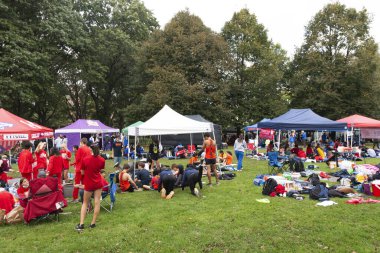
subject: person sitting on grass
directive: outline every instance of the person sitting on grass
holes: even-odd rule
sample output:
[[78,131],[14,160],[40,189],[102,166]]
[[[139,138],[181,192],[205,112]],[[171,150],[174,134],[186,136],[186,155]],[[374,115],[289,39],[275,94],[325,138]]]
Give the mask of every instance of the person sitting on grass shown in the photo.
[[27,208],[26,207],[30,193],[29,181],[25,178],[21,178],[20,181],[19,186],[17,190],[17,194],[19,199],[20,204],[23,208]]
[[198,155],[195,151],[189,161],[189,164],[199,164],[200,162],[198,159]]
[[219,157],[218,162],[224,164],[226,159],[226,155],[223,150],[219,150]]
[[138,165],[138,169],[135,176],[135,182],[138,186],[143,188],[145,190],[149,190],[151,189],[149,184],[150,184],[151,179],[150,177],[150,173],[149,171],[145,169],[145,165],[143,162],[139,162]]
[[134,181],[129,173],[132,170],[128,164],[124,164],[123,169],[120,173],[119,176],[119,184],[121,192],[134,192],[135,189],[138,189],[138,187]]
[[159,186],[158,190],[159,190],[161,194],[161,198],[170,199],[174,196],[174,187],[176,180],[176,179],[171,169],[170,168],[166,168],[160,172],[159,181]]
[[310,159],[314,159],[315,156],[313,150],[311,146],[311,144],[310,142],[307,146],[306,151],[306,156]]
[[160,189],[159,188],[159,181],[160,175],[159,177],[159,172],[158,170],[154,170],[153,172],[153,176],[151,180],[151,189],[156,190]]
[[200,189],[202,189],[202,180],[201,182],[202,174],[202,168],[203,167],[199,166],[200,168],[199,170],[194,167],[193,165],[189,164],[184,172],[182,181],[181,186],[183,191],[186,185],[190,187],[191,194],[198,197],[200,196],[200,194],[199,190],[195,187],[198,182]]

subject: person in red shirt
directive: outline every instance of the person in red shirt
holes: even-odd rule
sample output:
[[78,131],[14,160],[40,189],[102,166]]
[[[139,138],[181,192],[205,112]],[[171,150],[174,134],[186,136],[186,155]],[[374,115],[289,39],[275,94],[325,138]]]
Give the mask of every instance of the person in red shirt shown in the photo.
[[203,150],[205,151],[205,161],[207,168],[208,185],[210,186],[212,185],[211,180],[211,172],[213,172],[215,176],[216,180],[216,183],[218,186],[219,182],[218,173],[216,167],[216,157],[217,159],[216,152],[216,141],[211,138],[209,133],[205,133],[204,136]]
[[233,157],[231,152],[229,151],[225,152],[227,153],[226,156],[226,165],[231,165],[233,160]]
[[30,181],[32,178],[32,171],[33,173],[32,165],[34,161],[33,156],[30,150],[32,145],[31,144],[30,142],[25,142],[23,146],[24,148],[21,152],[18,159],[18,167],[20,172],[22,176]]
[[62,172],[64,168],[64,161],[59,151],[56,147],[55,147],[51,149],[51,156],[49,160],[49,163],[47,172],[47,176],[53,177],[57,177],[59,182],[62,183]]
[[81,172],[83,176],[84,190],[83,202],[82,205],[80,219],[80,223],[75,227],[79,231],[84,229],[84,221],[86,216],[87,210],[88,205],[91,200],[92,194],[94,197],[94,213],[90,227],[91,228],[95,227],[96,220],[100,210],[100,200],[103,186],[104,182],[102,181],[101,170],[103,170],[105,166],[105,161],[99,154],[99,147],[95,146],[91,149],[93,149],[93,155],[88,156],[84,158],[81,162]]
[[15,202],[14,196],[10,193],[6,191],[5,190],[4,188],[0,188],[0,209],[4,209],[5,210],[5,214],[8,214],[14,207],[16,200]]
[[70,165],[71,153],[68,149],[66,144],[64,142],[61,146],[60,152],[64,162],[64,176],[63,176],[66,183],[68,180],[68,174]]
[[160,181],[159,171],[158,170],[154,170],[153,173],[153,178],[151,180],[151,188],[155,190],[158,190]]
[[23,208],[27,208],[26,207],[30,193],[29,181],[25,178],[21,178],[20,181],[19,188],[17,189],[17,193],[19,200],[20,204]]
[[[82,162],[84,158],[91,155],[92,153],[91,149],[87,146],[87,138],[82,138],[80,144],[80,146],[77,151],[75,155],[75,176],[74,183],[78,185],[79,184],[81,184],[82,180],[82,175],[81,170],[82,166]],[[73,192],[73,201],[71,202],[75,203],[78,202],[78,197],[79,189],[74,187]]]
[[36,165],[33,169],[33,178],[37,178],[38,172],[40,169],[46,170],[48,166],[48,158],[47,154],[45,150],[46,146],[46,142],[40,142],[37,146],[37,147],[34,153],[36,161]]

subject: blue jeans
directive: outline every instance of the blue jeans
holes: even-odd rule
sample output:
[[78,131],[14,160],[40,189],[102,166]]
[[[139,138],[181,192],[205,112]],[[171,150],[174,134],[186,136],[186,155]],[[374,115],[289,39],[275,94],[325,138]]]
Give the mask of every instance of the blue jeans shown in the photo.
[[239,151],[235,150],[235,154],[237,158],[238,161],[237,170],[241,170],[242,166],[243,159],[244,157],[244,153],[243,151]]
[[114,163],[115,165],[118,161],[121,166],[122,161],[122,157],[114,157]]

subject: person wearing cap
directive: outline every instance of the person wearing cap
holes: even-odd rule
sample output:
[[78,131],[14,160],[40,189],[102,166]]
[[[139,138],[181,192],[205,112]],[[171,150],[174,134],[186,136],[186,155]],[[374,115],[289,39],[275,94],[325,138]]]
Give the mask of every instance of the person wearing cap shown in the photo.
[[235,154],[237,158],[238,161],[237,170],[242,170],[243,168],[243,161],[245,149],[247,149],[247,145],[243,137],[243,134],[241,134],[238,136],[240,137],[235,140],[234,147]]

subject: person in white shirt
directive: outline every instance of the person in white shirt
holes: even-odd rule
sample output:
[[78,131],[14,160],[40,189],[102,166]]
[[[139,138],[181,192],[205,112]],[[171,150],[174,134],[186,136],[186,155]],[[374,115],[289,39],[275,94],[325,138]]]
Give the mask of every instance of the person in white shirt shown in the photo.
[[63,142],[63,140],[62,135],[60,135],[55,139],[54,143],[56,148],[59,149],[60,149]]
[[247,149],[247,145],[244,139],[242,134],[241,134],[238,136],[240,137],[235,140],[234,147],[235,154],[237,158],[238,161],[237,170],[242,170],[243,168],[243,161],[245,149]]

